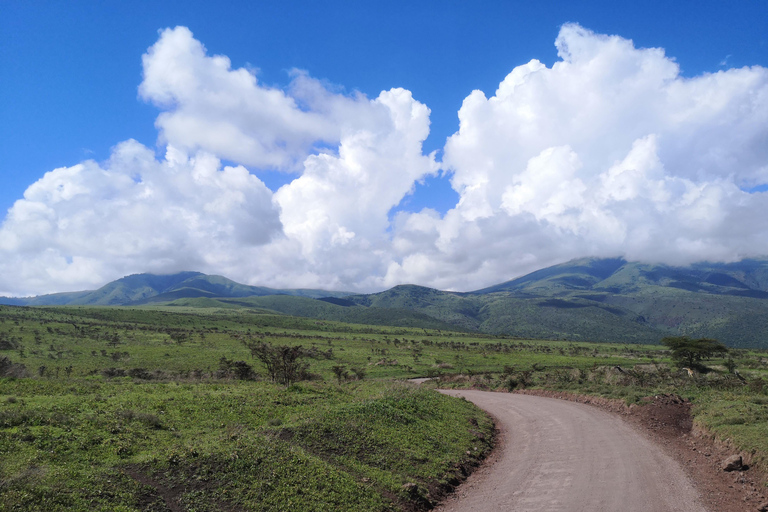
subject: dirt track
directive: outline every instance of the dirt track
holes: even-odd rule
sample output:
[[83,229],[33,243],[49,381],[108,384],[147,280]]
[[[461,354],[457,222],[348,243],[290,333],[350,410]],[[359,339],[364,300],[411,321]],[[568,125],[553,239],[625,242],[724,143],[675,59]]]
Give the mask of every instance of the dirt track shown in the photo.
[[464,397],[495,416],[500,432],[500,444],[489,462],[469,478],[445,504],[437,509],[442,512],[486,511],[559,511],[630,512],[705,511],[696,491],[678,464],[620,418],[588,405],[543,397],[469,390],[450,390],[443,393]]

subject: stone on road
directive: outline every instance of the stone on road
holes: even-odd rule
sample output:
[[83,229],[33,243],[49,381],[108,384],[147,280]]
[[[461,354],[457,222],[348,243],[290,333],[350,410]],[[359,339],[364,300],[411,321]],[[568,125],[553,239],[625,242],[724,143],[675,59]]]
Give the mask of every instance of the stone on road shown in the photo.
[[445,394],[466,398],[494,416],[501,433],[498,446],[490,461],[468,479],[438,510],[442,512],[558,511],[623,512],[700,512],[706,510],[699,500],[697,492],[679,465],[658,447],[619,418],[589,405],[544,397],[468,390],[441,390]]

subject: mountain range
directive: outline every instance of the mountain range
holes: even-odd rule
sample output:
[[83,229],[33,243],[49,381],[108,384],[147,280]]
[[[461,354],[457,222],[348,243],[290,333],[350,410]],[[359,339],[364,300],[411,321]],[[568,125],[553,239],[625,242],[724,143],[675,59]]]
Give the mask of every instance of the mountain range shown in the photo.
[[184,298],[225,297],[229,298],[283,295],[307,297],[311,298],[345,296],[350,293],[308,289],[275,289],[264,287],[243,285],[221,276],[204,274],[199,272],[181,272],[172,275],[134,274],[109,283],[95,291],[82,291],[51,294],[25,298],[0,297],[0,304],[32,306],[71,305],[116,306],[132,306],[166,302]]
[[522,277],[473,292],[449,292],[413,285],[401,285],[379,293],[357,294],[309,289],[274,289],[240,284],[223,277],[188,271],[171,275],[136,274],[114,281],[97,290],[46,295],[29,298],[0,298],[0,304],[35,306],[52,305],[145,306],[152,305],[218,308],[249,308],[278,313],[344,322],[460,330],[529,338],[605,341],[635,343],[657,343],[663,336],[680,335],[715,338],[733,347],[768,348],[768,259],[751,259],[733,263],[700,263],[683,267],[632,262],[621,259],[584,258],[542,269]]

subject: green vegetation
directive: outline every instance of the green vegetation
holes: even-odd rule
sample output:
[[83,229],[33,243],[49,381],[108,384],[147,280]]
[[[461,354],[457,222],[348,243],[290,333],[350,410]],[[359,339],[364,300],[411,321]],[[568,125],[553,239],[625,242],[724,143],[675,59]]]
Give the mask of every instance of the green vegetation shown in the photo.
[[686,366],[689,368],[695,368],[700,371],[707,369],[702,363],[703,360],[727,353],[729,349],[716,340],[704,338],[698,339],[694,339],[684,336],[666,337],[661,340],[662,344],[670,348],[671,352],[671,358],[680,369]]
[[666,336],[684,336],[716,339],[730,347],[768,349],[768,260],[747,260],[726,264],[701,263],[685,267],[674,267],[627,262],[622,259],[602,259],[586,258],[543,269],[514,280],[470,293],[446,292],[413,285],[403,285],[378,293],[363,295],[317,290],[279,290],[239,284],[222,277],[190,272],[164,276],[145,274],[128,276],[108,284],[98,290],[50,295],[25,299],[0,297],[0,303],[19,305],[154,305],[159,307],[258,310],[265,313],[299,316],[326,321],[473,332],[537,339],[651,344]]
[[[184,510],[390,510],[426,508],[456,484],[491,448],[493,437],[492,421],[471,404],[390,379],[412,375],[433,363],[421,363],[417,348],[436,338],[438,333],[415,329],[342,325],[238,309],[177,311],[79,307],[43,309],[0,306],[0,510],[167,510],[169,502]],[[440,338],[469,353],[470,340],[451,332]]]
[[[300,383],[287,388],[258,382],[161,383],[95,379],[74,383],[66,379],[19,379],[3,383],[0,399],[5,402],[0,413],[0,447],[3,483],[0,489],[0,509],[9,510],[164,510],[163,499],[175,487],[174,499],[190,510],[219,510],[228,506],[251,510],[388,510],[411,500],[402,490],[406,483],[417,483],[423,500],[434,499],[457,475],[454,468],[470,462],[467,449],[477,458],[490,448],[479,436],[489,436],[489,422],[469,404],[405,385],[360,383],[344,387]],[[480,425],[474,435],[470,419]]]
[[428,388],[396,382],[410,377],[438,377],[442,386],[469,386],[502,390],[541,387],[604,395],[642,404],[642,396],[675,392],[695,401],[696,421],[768,461],[768,356],[760,351],[737,350],[700,352],[698,372],[691,376],[674,368],[673,351],[663,345],[617,344],[531,340],[416,327],[351,324],[272,314],[268,310],[239,307],[200,308],[191,306],[0,308],[0,510],[165,510],[171,504],[181,510],[424,510],[460,481],[468,469],[489,451],[493,437],[491,421],[470,403],[437,394]]

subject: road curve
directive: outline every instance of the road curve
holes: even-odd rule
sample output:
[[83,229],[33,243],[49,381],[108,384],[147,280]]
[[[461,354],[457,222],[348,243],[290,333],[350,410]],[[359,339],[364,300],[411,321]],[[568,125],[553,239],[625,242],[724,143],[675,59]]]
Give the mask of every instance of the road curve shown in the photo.
[[441,390],[445,394],[466,398],[494,416],[501,433],[500,442],[490,462],[473,475],[437,510],[441,512],[557,511],[624,512],[706,512],[692,484],[679,465],[659,448],[619,418],[589,405],[544,397],[468,390]]

